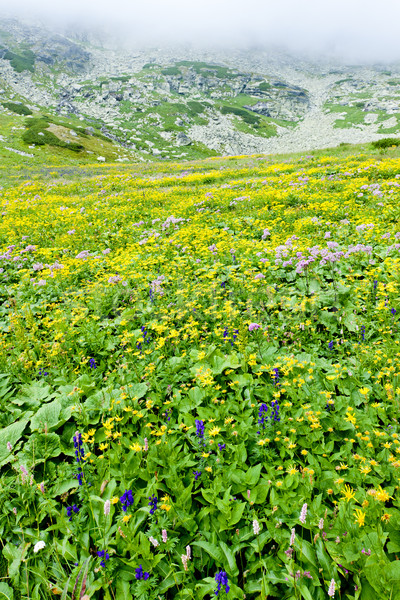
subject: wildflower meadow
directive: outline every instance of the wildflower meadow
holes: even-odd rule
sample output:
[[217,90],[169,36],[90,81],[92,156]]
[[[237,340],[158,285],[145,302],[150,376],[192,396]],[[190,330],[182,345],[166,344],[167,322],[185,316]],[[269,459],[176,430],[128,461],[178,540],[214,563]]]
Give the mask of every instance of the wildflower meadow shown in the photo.
[[247,599],[251,600],[400,599],[400,343],[399,332],[400,228],[400,158],[388,155],[326,153],[280,160],[259,156],[149,165],[99,165],[25,173],[21,180],[10,169],[0,192],[0,599],[131,600]]

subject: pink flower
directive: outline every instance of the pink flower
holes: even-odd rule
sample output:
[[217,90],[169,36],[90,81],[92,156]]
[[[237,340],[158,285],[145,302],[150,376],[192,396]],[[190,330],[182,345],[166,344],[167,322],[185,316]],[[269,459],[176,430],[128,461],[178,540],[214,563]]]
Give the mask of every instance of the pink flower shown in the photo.
[[164,543],[166,543],[168,538],[167,530],[163,529],[162,532],[162,539]]
[[260,533],[261,529],[261,528],[258,521],[255,519],[254,518],[252,525],[253,525],[253,529],[254,535],[258,535]]
[[181,554],[181,560],[185,571],[188,571],[188,567],[187,564],[188,560],[187,555],[183,554],[182,556]]
[[335,593],[335,581],[333,578],[330,583],[330,585],[328,591],[328,596],[330,597],[334,597]]
[[251,331],[259,329],[262,326],[256,323],[250,323],[248,327],[248,329],[251,333]]
[[110,500],[106,500],[105,504],[104,505],[104,515],[107,516],[110,514]]
[[191,548],[189,544],[187,547],[186,545],[186,556],[189,561],[191,558]]
[[292,528],[291,533],[290,542],[290,546],[293,546],[295,539],[295,528]]
[[307,514],[307,503],[304,503],[302,507],[301,512],[299,518],[300,522],[303,524],[305,523]]

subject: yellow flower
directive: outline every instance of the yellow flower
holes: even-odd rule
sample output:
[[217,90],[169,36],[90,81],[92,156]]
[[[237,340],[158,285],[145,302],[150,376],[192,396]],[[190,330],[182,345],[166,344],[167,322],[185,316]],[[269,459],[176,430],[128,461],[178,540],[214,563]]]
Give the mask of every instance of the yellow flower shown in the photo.
[[119,502],[119,497],[114,497],[111,499],[111,503],[114,504],[115,504]]
[[277,487],[281,487],[283,484],[283,482],[281,481],[277,481],[276,484]]
[[142,450],[142,446],[140,444],[136,443],[129,445],[129,447],[130,449],[135,451],[136,452],[140,452]]
[[289,475],[293,475],[297,473],[298,473],[298,471],[294,465],[290,466],[289,467],[287,470],[287,472]]
[[219,434],[219,432],[222,430],[218,427],[214,427],[209,431],[209,435],[213,436],[214,437]]
[[343,496],[341,499],[341,500],[349,502],[351,500],[355,497],[355,491],[349,485],[345,484],[344,488],[342,490]]
[[212,471],[212,467],[209,467],[209,466],[205,468],[206,471],[211,473]]
[[91,437],[95,435],[96,431],[95,429],[91,429],[89,430],[88,431],[88,435]]
[[389,521],[392,515],[387,513],[385,513],[381,516],[381,520],[387,522]]
[[301,451],[302,456],[303,454],[305,457],[308,453],[308,451],[304,449]]
[[261,439],[257,442],[257,446],[258,445],[262,446],[270,442],[270,439],[266,438],[265,439]]
[[386,502],[391,498],[388,493],[385,490],[384,491],[380,485],[376,491],[375,497],[378,501],[385,502]]
[[362,512],[361,509],[355,509],[354,513],[353,514],[356,518],[355,523],[358,523],[359,527],[364,526],[366,513]]
[[359,392],[360,394],[366,396],[369,394],[370,390],[369,388],[365,387],[364,387],[359,390]]
[[122,519],[123,522],[125,523],[129,522],[129,519],[130,521],[132,515],[124,515]]
[[371,468],[368,466],[364,466],[359,469],[360,471],[363,475],[367,475],[370,471],[371,473]]

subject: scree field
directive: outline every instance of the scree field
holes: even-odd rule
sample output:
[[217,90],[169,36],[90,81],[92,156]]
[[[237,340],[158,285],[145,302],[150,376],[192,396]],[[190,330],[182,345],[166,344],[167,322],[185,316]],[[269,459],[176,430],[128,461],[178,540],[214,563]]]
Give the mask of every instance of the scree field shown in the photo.
[[400,149],[379,151],[364,147],[279,158],[259,156],[209,159],[201,162],[35,168],[2,167],[0,199],[0,597],[10,600],[61,598],[65,600],[190,600],[217,598],[257,600],[400,599],[400,404],[399,284],[400,272]]

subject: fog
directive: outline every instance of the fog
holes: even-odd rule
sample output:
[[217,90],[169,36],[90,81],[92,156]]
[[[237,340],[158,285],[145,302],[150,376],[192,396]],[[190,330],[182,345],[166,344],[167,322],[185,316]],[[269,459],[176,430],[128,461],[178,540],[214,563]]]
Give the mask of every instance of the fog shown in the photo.
[[186,44],[203,47],[219,47],[277,46],[285,48],[293,53],[320,56],[325,55],[348,62],[391,62],[400,60],[400,37],[398,33],[400,18],[400,2],[395,0],[176,0],[63,0],[12,0],[7,9],[0,7],[0,16],[19,17],[26,19],[39,19],[51,26],[71,28],[83,28],[109,34],[113,38],[136,47],[141,46],[172,44]]

